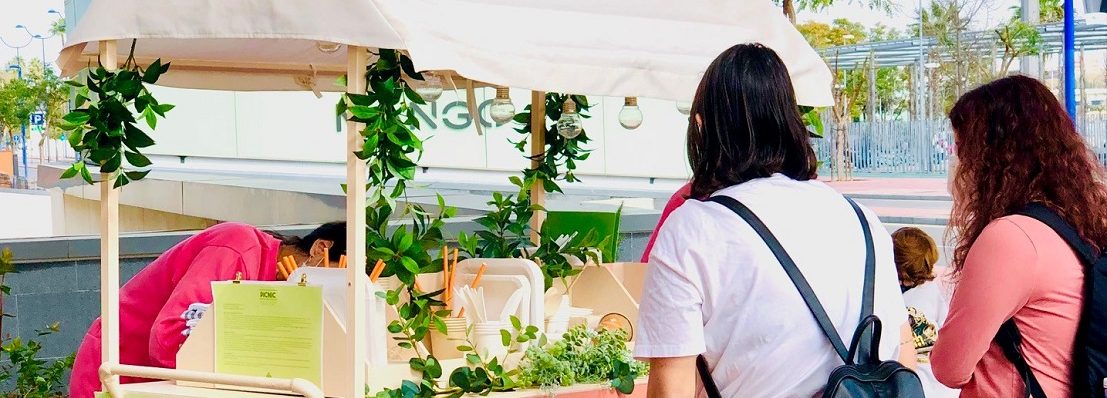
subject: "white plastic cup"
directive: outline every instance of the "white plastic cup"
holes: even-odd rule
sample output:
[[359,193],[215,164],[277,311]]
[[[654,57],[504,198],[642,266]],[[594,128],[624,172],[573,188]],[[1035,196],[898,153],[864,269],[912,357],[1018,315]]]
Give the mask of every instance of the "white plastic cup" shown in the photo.
[[478,353],[488,361],[493,357],[497,357],[501,363],[504,360],[508,351],[508,347],[503,346],[501,330],[510,329],[510,324],[506,322],[496,321],[489,321],[476,323],[473,328],[473,336],[475,347]]

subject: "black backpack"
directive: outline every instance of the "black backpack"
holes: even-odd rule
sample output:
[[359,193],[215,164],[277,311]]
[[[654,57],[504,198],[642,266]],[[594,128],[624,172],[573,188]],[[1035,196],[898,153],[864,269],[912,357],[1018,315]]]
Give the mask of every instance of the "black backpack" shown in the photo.
[[[847,198],[858,218],[865,238],[867,254],[866,259],[861,320],[855,331],[848,351],[814,292],[798,268],[779,242],[760,219],[742,203],[728,196],[720,195],[706,199],[727,207],[747,222],[760,236],[777,258],[803,298],[815,319],[844,364],[832,371],[821,396],[825,398],[852,398],[887,397],[908,398],[925,397],[921,381],[916,373],[895,361],[881,361],[878,354],[882,328],[880,320],[873,313],[875,266],[875,256],[872,235],[867,218],[857,204]],[[697,357],[697,367],[703,384],[709,398],[721,398],[720,392],[712,379],[704,358]]]
[[[1071,246],[1085,268],[1084,295],[1082,314],[1078,326],[1073,355],[1073,370],[1071,382],[1073,397],[1102,397],[1107,376],[1107,313],[1107,253],[1096,253],[1088,243],[1082,239],[1074,228],[1054,211],[1040,204],[1032,204],[1017,213],[1037,220],[1047,225]],[[1026,387],[1024,397],[1046,398],[1044,391],[1023,356],[1021,348],[1021,335],[1013,319],[1009,319],[1001,327],[994,339],[1019,373]]]

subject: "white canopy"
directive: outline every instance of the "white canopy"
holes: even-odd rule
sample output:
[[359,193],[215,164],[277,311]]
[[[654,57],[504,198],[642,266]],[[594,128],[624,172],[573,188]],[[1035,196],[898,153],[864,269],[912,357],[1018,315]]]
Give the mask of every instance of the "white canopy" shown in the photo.
[[801,104],[820,106],[832,104],[831,75],[825,63],[769,0],[686,0],[678,3],[664,0],[547,1],[525,0],[314,0],[309,2],[269,0],[92,0],[72,31],[58,62],[68,76],[96,62],[97,40],[117,40],[121,59],[125,59],[132,39],[137,39],[136,60],[144,64],[158,57],[175,65],[159,84],[178,87],[236,90],[292,90],[341,91],[333,82],[346,71],[345,49],[336,43],[375,48],[409,49],[418,70],[451,70],[476,81],[536,90],[612,96],[635,96],[689,101],[704,69],[719,52],[736,43],[761,42],[777,51],[788,66]]
[[146,65],[158,57],[174,65],[171,70],[158,84],[178,87],[232,90],[304,90],[343,91],[334,81],[346,73],[346,48],[336,43],[376,48],[402,48],[402,42],[369,0],[314,0],[310,1],[252,0],[92,0],[68,36],[66,46],[58,59],[64,74],[69,76],[89,65],[95,65],[99,40],[117,40],[121,61],[127,57],[132,39],[138,39],[135,51],[136,61]]
[[468,78],[506,86],[561,92],[613,96],[635,96],[690,101],[706,67],[722,51],[737,43],[759,42],[777,51],[788,67],[801,105],[832,106],[832,76],[823,60],[770,0],[572,0],[546,1],[524,0],[375,0],[386,19],[398,31],[418,68],[451,69]]

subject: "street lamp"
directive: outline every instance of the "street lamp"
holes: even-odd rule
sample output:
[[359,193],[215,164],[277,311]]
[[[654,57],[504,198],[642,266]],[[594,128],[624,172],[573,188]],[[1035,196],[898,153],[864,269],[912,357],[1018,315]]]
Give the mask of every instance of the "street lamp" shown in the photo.
[[[25,25],[20,24],[15,26],[16,29],[21,29],[25,31],[31,38],[28,43],[36,39],[40,40],[41,48],[42,61],[44,69],[49,66],[45,56],[45,40],[55,37],[56,33],[51,33],[50,36],[44,36],[40,34],[36,34],[30,31]],[[49,10],[52,11],[56,14],[56,10]]]

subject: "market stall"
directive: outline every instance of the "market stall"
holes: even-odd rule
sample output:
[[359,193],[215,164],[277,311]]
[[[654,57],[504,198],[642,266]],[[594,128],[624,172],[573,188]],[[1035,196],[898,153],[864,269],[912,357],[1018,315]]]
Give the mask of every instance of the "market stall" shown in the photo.
[[[398,84],[397,79],[373,80],[381,58],[391,61],[394,49],[407,51],[394,59],[414,62],[397,75],[406,80],[428,70],[458,87],[505,86],[532,89],[531,126],[546,128],[546,90],[578,94],[689,100],[703,68],[723,49],[734,43],[758,41],[775,48],[789,65],[802,104],[830,105],[830,71],[769,1],[744,2],[739,5],[704,0],[681,4],[678,10],[667,4],[647,5],[627,0],[594,4],[584,2],[559,4],[555,10],[540,1],[488,2],[320,0],[310,4],[248,0],[147,2],[136,0],[91,3],[71,33],[58,63],[69,77],[86,67],[100,65],[110,72],[120,65],[173,65],[157,84],[187,88],[243,90],[347,91],[351,117],[347,130],[347,187],[361,187],[387,173],[366,165],[365,117],[358,116],[358,100],[379,89],[370,84]],[[400,380],[414,375],[406,362],[399,365],[382,363],[373,336],[383,336],[384,322],[374,323],[376,292],[386,291],[366,275],[367,244],[350,244],[346,253],[350,267],[325,270],[340,277],[334,296],[319,290],[318,340],[325,358],[316,377],[245,376],[221,372],[217,358],[208,369],[202,357],[187,371],[119,365],[118,267],[118,178],[137,179],[114,172],[101,174],[101,287],[103,375],[108,390],[117,398],[129,394],[152,396],[208,396],[231,386],[259,391],[239,396],[265,396],[279,391],[307,396],[364,397],[366,386],[397,388]],[[348,242],[367,242],[366,203],[388,202],[366,189],[348,189],[347,202]],[[475,289],[486,267],[479,261],[460,265],[462,281],[420,278],[410,281],[444,286],[446,295],[471,284]],[[119,385],[119,375],[174,380],[178,383]],[[538,266],[520,259],[504,259],[504,275]],[[535,134],[530,141],[535,163],[546,147],[541,134]],[[529,200],[541,204],[546,191],[536,182]],[[215,337],[205,340],[201,331],[186,344],[218,344]],[[467,366],[465,358],[442,364],[442,371]],[[211,336],[220,336],[217,320],[204,320]],[[539,231],[543,212],[533,212],[532,230]],[[567,18],[588,29],[559,28]],[[599,36],[590,48],[568,45]],[[535,285],[528,297],[541,300],[542,289]],[[424,350],[417,341],[410,348],[423,357]],[[610,270],[600,277],[620,283]],[[301,281],[312,282],[325,277],[312,275]],[[279,289],[295,289],[296,279]],[[495,260],[483,260],[495,270]],[[533,323],[544,327],[540,316]]]

